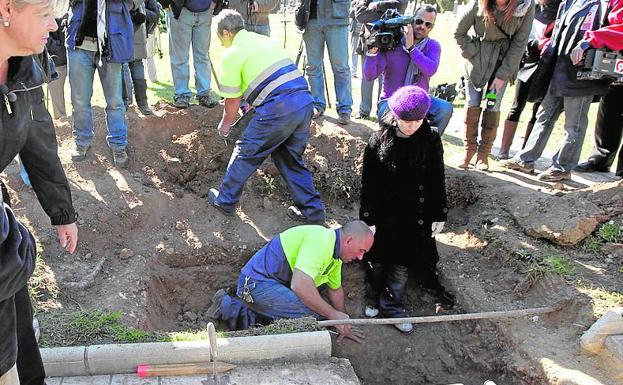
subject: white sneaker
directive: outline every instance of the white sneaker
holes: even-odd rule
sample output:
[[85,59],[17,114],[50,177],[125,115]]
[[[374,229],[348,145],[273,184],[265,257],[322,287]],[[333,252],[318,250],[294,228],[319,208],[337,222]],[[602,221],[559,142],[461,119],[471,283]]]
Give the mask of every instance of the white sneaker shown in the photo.
[[394,324],[393,326],[397,328],[400,332],[407,334],[411,333],[414,329],[413,324],[409,323],[402,323],[398,324]]
[[379,311],[378,309],[371,306],[366,306],[364,312],[364,313],[367,318],[373,318],[379,315]]

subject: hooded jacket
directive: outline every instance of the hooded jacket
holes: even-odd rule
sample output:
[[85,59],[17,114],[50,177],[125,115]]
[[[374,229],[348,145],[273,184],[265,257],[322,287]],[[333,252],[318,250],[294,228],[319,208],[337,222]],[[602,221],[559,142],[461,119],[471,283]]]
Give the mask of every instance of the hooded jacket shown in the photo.
[[[519,0],[513,15],[508,23],[504,21],[504,14],[498,10],[494,11],[494,24],[485,24],[484,13],[477,0],[472,0],[465,8],[463,12],[459,17],[459,22],[455,31],[454,36],[461,50],[463,57],[468,60],[467,74],[473,85],[477,88],[483,88],[493,77],[506,81],[514,79],[517,72],[529,38],[534,17],[535,7],[533,0]],[[468,33],[473,28],[473,34]]]

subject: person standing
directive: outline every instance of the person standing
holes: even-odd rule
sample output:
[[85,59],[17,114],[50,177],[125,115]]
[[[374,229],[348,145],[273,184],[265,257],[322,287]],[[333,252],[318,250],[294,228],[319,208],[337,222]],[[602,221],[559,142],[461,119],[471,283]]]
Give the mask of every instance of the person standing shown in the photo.
[[211,63],[209,57],[209,52],[211,36],[212,10],[215,4],[210,0],[199,0],[171,1],[167,0],[162,2],[163,6],[168,8],[167,14],[169,25],[169,50],[174,89],[174,95],[173,106],[183,109],[189,107],[192,93],[189,87],[190,73],[189,62],[190,48],[192,44],[193,60],[195,75],[196,97],[199,104],[211,109],[218,104],[218,100],[211,90]]
[[325,92],[324,53],[326,45],[334,77],[334,85],[337,102],[338,121],[339,125],[348,125],[352,111],[352,100],[351,77],[349,63],[348,41],[349,13],[350,2],[346,0],[341,1],[327,0],[301,0],[308,4],[308,19],[305,23],[303,37],[308,60],[307,73],[308,80],[314,100],[314,118],[318,118],[325,114],[326,104]]
[[[465,8],[459,19],[454,35],[464,58],[468,60],[467,83],[467,106],[465,118],[465,156],[460,168],[469,169],[472,157],[477,154],[476,168],[483,170],[489,170],[488,158],[495,139],[500,118],[500,106],[508,82],[515,77],[528,41],[534,17],[534,0],[472,0]],[[485,110],[481,109],[482,100],[486,93],[489,99]],[[482,111],[482,129],[480,133],[481,139],[478,143],[478,127]],[[474,35],[467,34],[473,27]]]
[[[426,91],[414,85],[399,88],[388,100],[388,112],[379,123],[381,130],[373,133],[364,151],[362,175],[362,189],[359,216],[367,224],[376,228],[374,245],[363,261],[368,262],[366,296],[368,304],[365,310],[366,316],[373,317],[380,313],[384,318],[401,318],[407,316],[403,301],[409,271],[416,275],[418,282],[448,306],[453,304],[453,298],[439,282],[436,267],[439,258],[434,237],[442,231],[447,218],[447,204],[443,155],[443,148],[439,134],[433,130],[425,118],[431,102]],[[410,334],[414,326],[408,322],[394,325],[401,332]]]
[[236,11],[241,14],[245,22],[245,29],[248,31],[257,33],[269,37],[271,32],[269,18],[269,14],[275,12],[279,7],[280,0],[229,0],[229,8]]
[[209,189],[208,202],[225,215],[233,215],[235,206],[239,201],[244,185],[248,179],[269,155],[285,181],[295,204],[288,208],[287,214],[295,220],[311,223],[323,223],[325,218],[325,208],[314,185],[312,175],[305,165],[302,156],[307,144],[313,108],[313,102],[307,83],[294,63],[275,41],[267,37],[245,30],[243,17],[234,10],[223,10],[217,17],[217,36],[226,49],[219,72],[219,94],[225,98],[224,114],[218,127],[220,135],[227,136],[233,123],[237,119],[242,97],[250,105],[252,117],[233,151],[224,177],[219,189]]
[[[61,247],[69,253],[74,253],[78,240],[77,216],[72,204],[70,187],[58,156],[55,128],[51,117],[44,103],[44,93],[42,87],[49,74],[45,73],[35,55],[43,52],[48,35],[58,28],[55,18],[66,12],[67,4],[65,0],[0,0],[0,173],[18,153],[28,173],[38,200],[55,227]],[[8,385],[45,385],[45,372],[33,328],[33,310],[29,295],[27,283],[35,268],[36,254],[36,245],[34,237],[18,219],[10,208],[10,201],[4,185],[0,182],[2,192],[0,196],[0,383]]]
[[66,117],[65,95],[64,91],[67,74],[67,49],[65,45],[67,22],[67,14],[60,18],[56,19],[58,27],[56,31],[51,32],[46,45],[48,52],[54,63],[56,72],[58,77],[50,82],[48,86],[53,109],[54,119],[57,119]]

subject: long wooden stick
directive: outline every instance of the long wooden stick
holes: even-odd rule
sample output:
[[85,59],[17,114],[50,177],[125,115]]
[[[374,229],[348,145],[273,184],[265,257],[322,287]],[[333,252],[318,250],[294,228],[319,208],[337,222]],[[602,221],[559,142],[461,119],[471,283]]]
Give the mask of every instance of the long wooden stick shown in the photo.
[[355,319],[333,320],[319,321],[318,325],[323,327],[348,324],[349,325],[367,325],[390,324],[411,323],[413,324],[471,320],[484,319],[500,319],[536,315],[554,312],[559,310],[565,305],[566,301],[560,301],[552,306],[514,310],[472,313],[449,315],[412,317],[396,318],[378,318]]
[[170,364],[140,365],[137,369],[137,375],[140,377],[163,376],[193,375],[202,374],[213,374],[214,370],[218,373],[229,372],[237,366],[228,363],[218,362],[215,366],[211,363]]

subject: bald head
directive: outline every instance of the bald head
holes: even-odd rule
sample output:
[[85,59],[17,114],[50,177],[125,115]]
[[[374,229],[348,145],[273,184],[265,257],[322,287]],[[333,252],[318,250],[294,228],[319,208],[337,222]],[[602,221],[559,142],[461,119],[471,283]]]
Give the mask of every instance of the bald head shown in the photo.
[[348,223],[343,226],[340,232],[340,256],[343,261],[347,263],[356,260],[361,260],[364,254],[369,251],[372,246],[374,240],[374,236],[373,232],[367,224],[359,219]]

